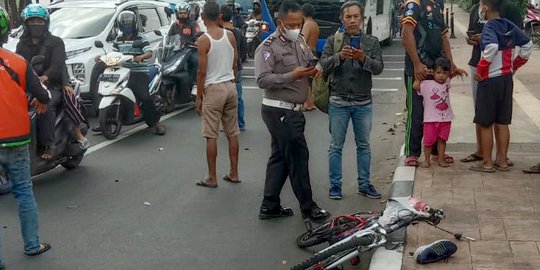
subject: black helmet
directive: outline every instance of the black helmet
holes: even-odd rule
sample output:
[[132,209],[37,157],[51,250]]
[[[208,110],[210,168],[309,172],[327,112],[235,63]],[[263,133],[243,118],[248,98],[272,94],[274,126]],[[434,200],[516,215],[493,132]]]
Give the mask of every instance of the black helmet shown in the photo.
[[118,16],[117,20],[117,24],[120,29],[123,33],[124,34],[136,34],[137,30],[137,17],[135,13],[131,11],[122,11]]

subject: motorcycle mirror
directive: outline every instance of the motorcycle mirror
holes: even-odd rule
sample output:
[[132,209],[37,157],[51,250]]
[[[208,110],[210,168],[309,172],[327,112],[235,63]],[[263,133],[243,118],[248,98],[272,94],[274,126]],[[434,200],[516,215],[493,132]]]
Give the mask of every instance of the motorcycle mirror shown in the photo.
[[162,36],[162,34],[160,30],[156,29],[155,28],[154,33],[158,36]]
[[31,63],[32,67],[37,73],[41,73],[43,70],[43,69],[45,62],[45,56],[41,55],[36,55],[38,56],[34,56],[31,60]]
[[101,41],[97,40],[94,42],[94,45],[98,48],[103,48],[104,46],[104,45]]

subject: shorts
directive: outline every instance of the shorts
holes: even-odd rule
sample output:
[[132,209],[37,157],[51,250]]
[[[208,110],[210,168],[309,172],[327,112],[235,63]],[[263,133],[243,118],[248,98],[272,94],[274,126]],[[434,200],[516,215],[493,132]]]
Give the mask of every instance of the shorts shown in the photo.
[[423,125],[423,142],[424,146],[429,147],[433,146],[437,142],[438,138],[444,141],[447,141],[449,137],[451,128],[451,122],[425,122]]
[[497,77],[478,82],[477,96],[475,103],[475,112],[474,123],[484,126],[490,126],[494,124],[511,125],[513,104],[512,96],[513,92],[513,80],[511,75]]
[[222,124],[224,133],[228,136],[235,136],[240,134],[237,112],[238,108],[238,100],[235,82],[230,81],[216,84],[209,85],[205,88],[202,107],[202,135],[206,138],[217,138],[220,130],[220,124]]

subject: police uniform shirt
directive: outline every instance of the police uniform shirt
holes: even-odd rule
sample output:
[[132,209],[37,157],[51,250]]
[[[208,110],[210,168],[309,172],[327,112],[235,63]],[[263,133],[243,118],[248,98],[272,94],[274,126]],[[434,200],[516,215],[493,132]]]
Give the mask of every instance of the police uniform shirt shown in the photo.
[[298,104],[302,104],[307,100],[309,85],[309,78],[307,77],[296,80],[293,79],[292,72],[296,67],[306,67],[309,61],[316,58],[301,35],[296,41],[289,41],[277,30],[257,48],[255,55],[255,73],[257,77],[257,83],[260,88],[264,90],[264,97],[266,98]]
[[[448,33],[448,29],[445,24],[443,15],[444,5],[443,0],[409,0],[405,3],[402,24],[412,24],[415,28],[414,32],[417,48],[417,52],[422,63],[423,63],[429,68],[431,68],[436,59],[443,55],[442,38]],[[409,56],[407,54],[405,62],[405,75],[414,75],[414,66]]]

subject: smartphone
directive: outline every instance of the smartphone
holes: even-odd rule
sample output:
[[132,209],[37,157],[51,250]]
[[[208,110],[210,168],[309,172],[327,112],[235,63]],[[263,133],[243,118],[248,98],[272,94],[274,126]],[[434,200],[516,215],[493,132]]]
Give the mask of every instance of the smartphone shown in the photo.
[[311,59],[313,60],[309,60],[307,65],[305,66],[308,67],[313,67],[317,65],[318,63],[318,59]]
[[350,46],[357,49],[360,47],[360,36],[352,36],[350,42]]
[[476,32],[474,31],[467,31],[467,35],[470,37],[476,34]]

